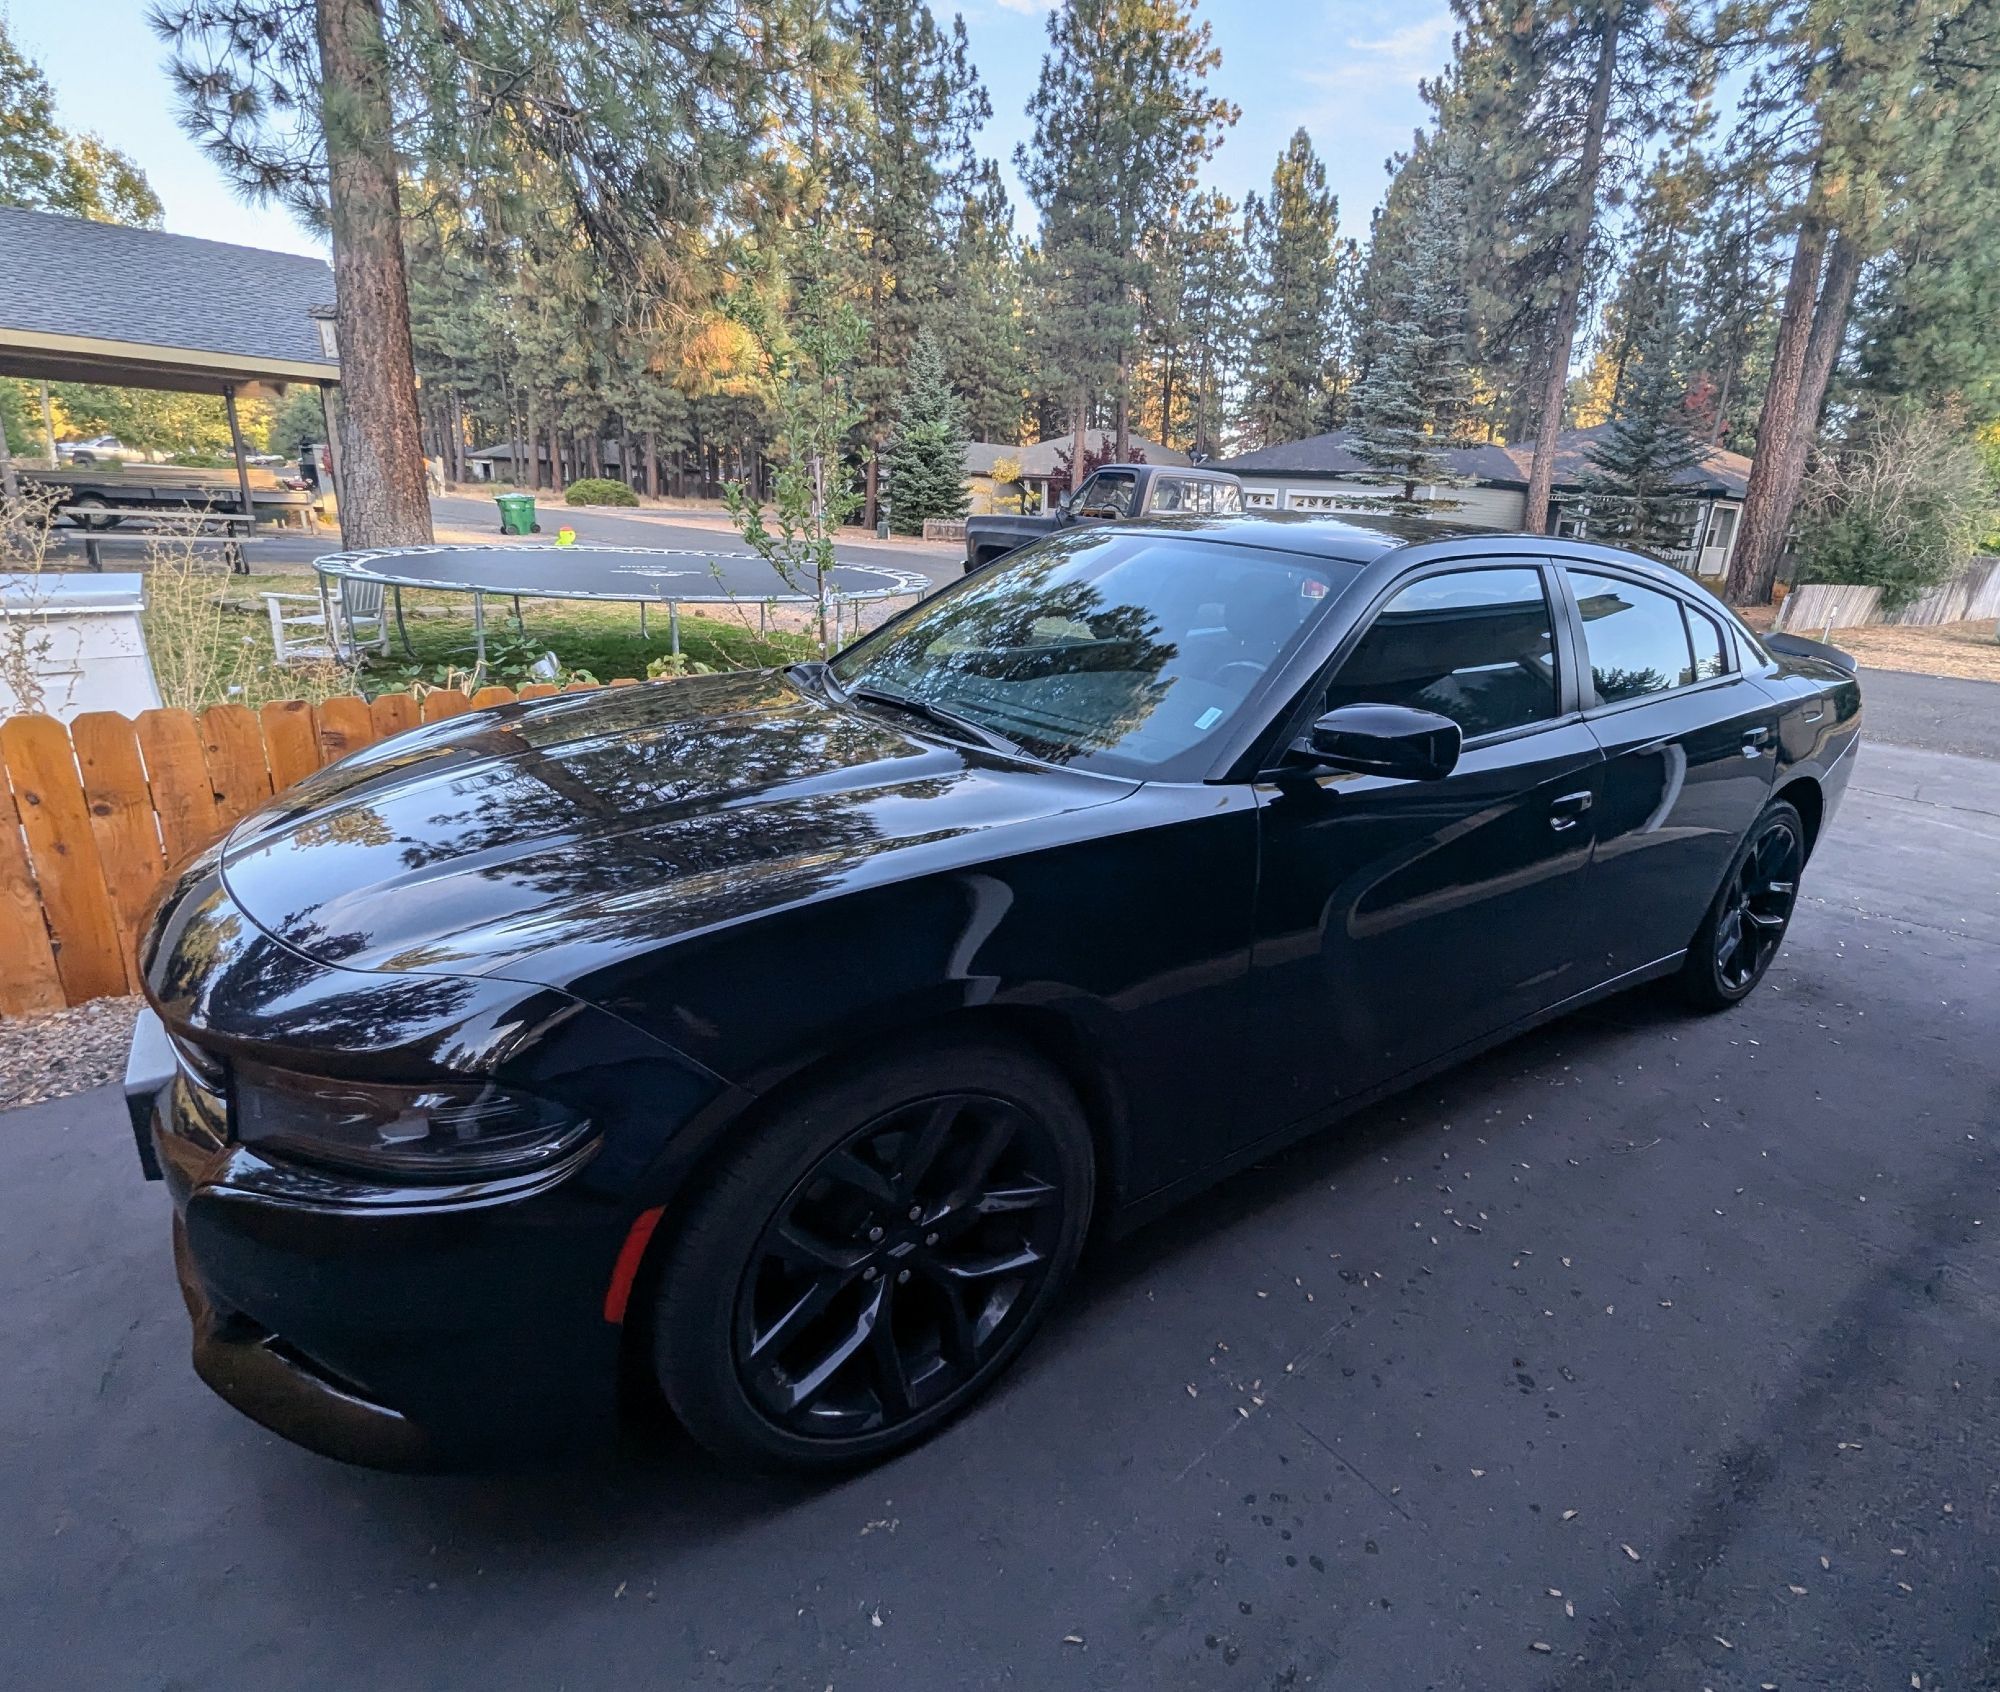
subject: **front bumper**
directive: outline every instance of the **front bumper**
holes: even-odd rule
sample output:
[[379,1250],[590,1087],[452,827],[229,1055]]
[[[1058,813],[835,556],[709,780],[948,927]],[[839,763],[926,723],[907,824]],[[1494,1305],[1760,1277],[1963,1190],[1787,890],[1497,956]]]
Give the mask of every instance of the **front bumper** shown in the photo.
[[458,1467],[608,1436],[617,1419],[622,1330],[605,1319],[602,1305],[624,1231],[624,1204],[574,1178],[592,1149],[535,1176],[452,1189],[388,1188],[270,1161],[228,1140],[216,1103],[180,1071],[148,1094],[145,1066],[135,1061],[127,1098],[173,1201],[175,1266],[193,1327],[193,1360],[198,1377],[235,1408],[292,1441],[339,1460],[395,1469]]

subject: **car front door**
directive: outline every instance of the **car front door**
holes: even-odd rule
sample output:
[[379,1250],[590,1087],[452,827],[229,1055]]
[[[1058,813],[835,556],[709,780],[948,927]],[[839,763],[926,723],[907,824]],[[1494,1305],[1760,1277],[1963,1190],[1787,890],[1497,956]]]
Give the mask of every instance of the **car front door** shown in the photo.
[[1576,956],[1602,752],[1577,712],[1551,570],[1536,559],[1434,567],[1392,589],[1305,703],[1299,721],[1341,705],[1368,702],[1410,705],[1454,718],[1466,738],[1456,769],[1437,782],[1318,771],[1276,776],[1261,786],[1259,893],[1252,987],[1276,1051],[1257,1070],[1274,1093],[1256,1114],[1268,1124],[1313,1116],[1529,1016],[1593,983]]
[[1775,778],[1777,706],[1760,685],[1737,668],[1734,643],[1714,616],[1689,599],[1608,566],[1572,565],[1562,571],[1580,622],[1585,719],[1605,755],[1591,892],[1598,965],[1607,976],[1641,969],[1680,951],[1694,934],[1739,842],[1765,803]]

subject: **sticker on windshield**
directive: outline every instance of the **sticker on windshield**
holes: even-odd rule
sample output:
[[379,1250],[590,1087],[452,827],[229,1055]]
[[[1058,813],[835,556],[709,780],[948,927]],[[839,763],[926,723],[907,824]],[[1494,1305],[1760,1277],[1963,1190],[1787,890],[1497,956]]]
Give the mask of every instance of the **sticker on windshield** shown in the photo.
[[1195,725],[1198,730],[1206,731],[1214,726],[1225,714],[1221,708],[1212,706],[1203,711],[1195,720]]
[[1326,582],[1308,578],[1301,582],[1301,597],[1311,600],[1316,600],[1326,596],[1328,590]]

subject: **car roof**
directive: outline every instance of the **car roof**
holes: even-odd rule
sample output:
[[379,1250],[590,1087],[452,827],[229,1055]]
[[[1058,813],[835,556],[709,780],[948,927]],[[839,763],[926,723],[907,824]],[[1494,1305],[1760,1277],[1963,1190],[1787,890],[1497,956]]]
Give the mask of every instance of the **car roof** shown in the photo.
[[1194,465],[1138,462],[1118,462],[1099,465],[1093,473],[1103,471],[1168,473],[1177,476],[1236,483],[1240,479],[1232,472]]
[[1151,517],[1117,526],[1124,534],[1154,530],[1162,533],[1193,534],[1218,542],[1300,553],[1358,565],[1413,544],[1505,533],[1494,529],[1392,513],[1351,513],[1338,517],[1291,512],[1253,512],[1210,516]]

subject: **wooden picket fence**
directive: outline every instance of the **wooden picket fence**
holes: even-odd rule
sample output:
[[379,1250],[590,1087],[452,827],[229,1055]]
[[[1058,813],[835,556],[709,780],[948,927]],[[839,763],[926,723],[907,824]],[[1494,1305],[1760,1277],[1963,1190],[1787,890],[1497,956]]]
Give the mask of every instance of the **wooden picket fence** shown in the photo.
[[410,728],[481,707],[557,692],[552,684],[536,684],[518,690],[494,685],[472,694],[434,689],[420,699],[406,694],[268,703],[258,710],[226,703],[203,710],[154,709],[133,718],[110,712],[83,713],[67,726],[44,714],[21,714],[0,721],[0,1016],[31,1014],[139,989],[135,949],[149,900],[172,871],[271,796],[353,751]]

